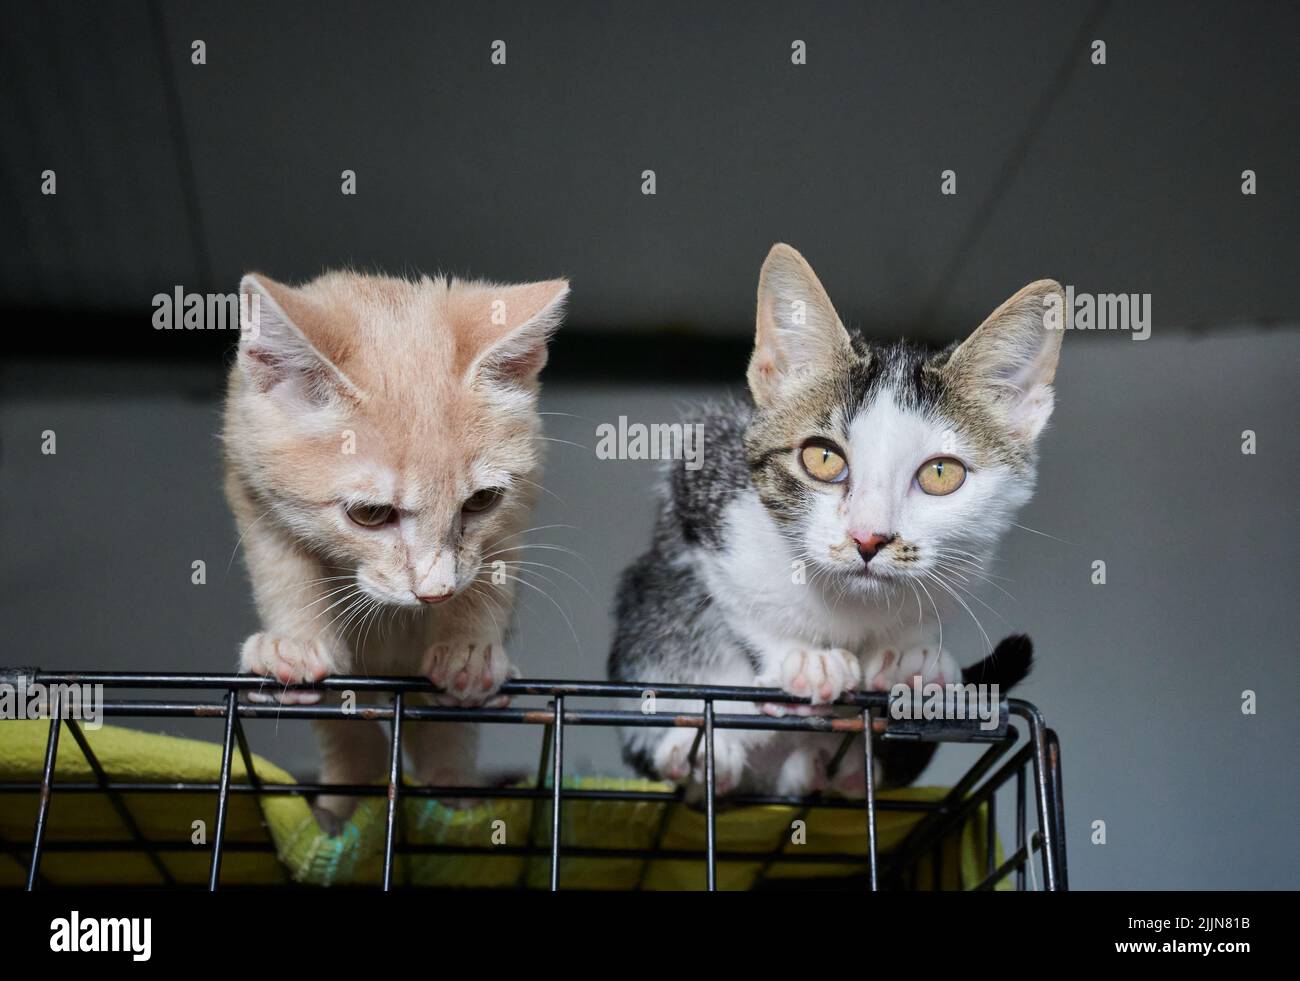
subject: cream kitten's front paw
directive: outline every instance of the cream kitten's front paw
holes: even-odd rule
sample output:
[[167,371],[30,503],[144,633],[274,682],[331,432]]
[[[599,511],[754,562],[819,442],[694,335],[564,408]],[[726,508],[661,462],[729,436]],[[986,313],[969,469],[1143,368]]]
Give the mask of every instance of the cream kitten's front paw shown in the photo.
[[423,663],[424,674],[443,691],[435,697],[435,704],[451,706],[480,706],[497,708],[509,705],[509,695],[497,694],[505,679],[518,677],[519,673],[509,662],[501,643],[436,643],[425,652]]
[[[318,640],[302,641],[263,632],[252,635],[243,643],[240,656],[240,673],[264,676],[286,685],[317,682],[335,671],[334,660],[328,648]],[[321,694],[317,692],[270,690],[248,691],[250,701],[270,702],[277,701],[283,704],[312,704],[320,701]]]
[[[797,648],[787,654],[773,672],[757,679],[757,684],[764,687],[779,687],[792,694],[809,698],[813,706],[822,705],[835,701],[843,693],[857,688],[861,680],[861,669],[858,659],[848,651],[841,649],[823,649]],[[765,713],[778,716],[788,714],[806,715],[813,711],[811,706],[774,703],[763,703],[759,706]]]
[[[700,730],[693,728],[669,729],[654,750],[654,768],[661,778],[679,784],[695,781],[702,785],[706,777],[706,754],[702,736],[697,750],[693,769],[690,760],[691,751]],[[718,794],[728,794],[738,786],[745,766],[746,749],[738,733],[730,730],[719,730],[714,733],[714,763],[715,789]]]
[[912,685],[915,678],[920,676],[922,684],[935,683],[940,684],[961,683],[961,668],[951,655],[934,647],[902,649],[886,649],[878,652],[868,659],[863,674],[869,690],[888,692],[896,684]]

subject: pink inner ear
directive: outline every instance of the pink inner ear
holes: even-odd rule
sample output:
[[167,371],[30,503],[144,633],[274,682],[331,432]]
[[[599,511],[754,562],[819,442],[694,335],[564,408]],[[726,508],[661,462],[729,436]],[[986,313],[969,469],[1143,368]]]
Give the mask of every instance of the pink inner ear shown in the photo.
[[296,362],[290,358],[282,357],[272,350],[256,346],[245,349],[244,354],[247,358],[246,369],[262,394],[268,393],[282,385],[293,394],[313,406],[327,405],[333,395],[340,393],[333,377],[325,365]]
[[254,378],[260,391],[267,392],[285,378],[285,367],[283,361],[275,356],[272,352],[264,348],[254,346],[246,349],[244,353],[248,361],[247,367],[250,375]]
[[315,406],[326,405],[334,396],[350,394],[349,383],[330,361],[331,352],[346,349],[339,342],[337,327],[321,309],[301,296],[298,291],[257,274],[249,274],[240,285],[242,294],[260,295],[258,333],[241,335],[241,363],[260,391],[266,393],[283,385],[283,395],[291,394]]
[[532,381],[547,362],[546,330],[526,325],[512,335],[508,335],[490,347],[471,365],[469,375],[474,380],[491,380],[508,383]]
[[545,339],[543,338],[535,343],[529,345],[514,353],[505,353],[492,359],[493,369],[499,376],[524,377],[538,374],[547,362],[547,351]]
[[1011,422],[1014,428],[1023,434],[1025,438],[1032,441],[1041,433],[1052,413],[1054,406],[1054,394],[1050,386],[1039,384],[1030,388],[1011,411]]
[[452,282],[448,304],[449,318],[456,335],[458,359],[461,368],[487,372],[499,378],[523,379],[537,374],[547,361],[546,344],[549,333],[559,319],[562,302],[568,290],[567,281],[556,281],[500,286],[484,283]]

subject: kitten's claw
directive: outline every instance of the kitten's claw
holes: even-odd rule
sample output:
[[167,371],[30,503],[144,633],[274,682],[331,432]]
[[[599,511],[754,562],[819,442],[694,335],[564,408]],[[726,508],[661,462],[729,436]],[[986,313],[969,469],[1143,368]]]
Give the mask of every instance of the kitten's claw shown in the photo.
[[263,688],[248,691],[247,696],[250,701],[263,703],[300,704],[315,704],[322,698],[319,692],[289,690],[281,686],[317,682],[334,671],[333,660],[325,646],[318,640],[302,641],[263,632],[251,635],[243,644],[240,656],[240,673],[266,676]]
[[776,671],[756,680],[759,685],[767,687],[779,687],[792,694],[810,699],[812,705],[767,703],[760,706],[763,711],[771,715],[790,714],[824,714],[825,710],[815,708],[835,701],[843,693],[857,688],[861,680],[861,667],[856,657],[845,649],[796,649],[787,654]]
[[903,650],[887,649],[876,653],[868,659],[864,671],[864,677],[869,690],[887,692],[896,684],[911,685],[916,677],[920,676],[922,684],[936,683],[941,685],[961,682],[961,669],[953,657],[945,651],[940,651],[936,646]]
[[455,707],[469,706],[495,708],[506,707],[510,701],[510,696],[498,693],[501,686],[508,678],[519,677],[519,672],[509,662],[502,645],[498,643],[481,644],[477,643],[449,644],[442,643],[431,646],[425,653],[423,663],[424,674],[443,691],[434,697],[434,704]]

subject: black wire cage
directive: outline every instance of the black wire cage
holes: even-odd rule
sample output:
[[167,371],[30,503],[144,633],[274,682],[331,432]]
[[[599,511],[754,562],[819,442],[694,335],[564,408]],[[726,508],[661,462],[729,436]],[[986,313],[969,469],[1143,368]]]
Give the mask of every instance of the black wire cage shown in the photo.
[[[730,848],[719,844],[717,815],[748,806],[784,805],[797,820],[824,809],[861,813],[859,848],[814,858],[853,868],[835,887],[869,891],[944,887],[945,844],[970,832],[972,814],[981,813],[979,874],[965,888],[1067,889],[1059,741],[1035,706],[1018,698],[1000,700],[995,726],[947,719],[901,721],[891,716],[886,693],[849,693],[838,700],[836,716],[715,713],[716,703],[802,701],[777,689],[571,681],[509,681],[502,690],[513,698],[511,707],[466,709],[412,703],[412,696],[437,692],[424,678],[331,677],[305,688],[328,694],[354,693],[358,704],[266,704],[239,697],[266,684],[263,678],[224,674],[66,673],[30,669],[0,669],[0,684],[50,691],[101,685],[103,720],[213,719],[221,724],[220,765],[217,780],[147,782],[113,774],[96,755],[82,723],[56,696],[47,701],[48,733],[39,770],[26,779],[0,773],[0,809],[22,803],[36,814],[30,841],[0,838],[0,851],[21,866],[28,890],[55,885],[42,875],[42,858],[52,852],[144,855],[159,886],[183,886],[173,868],[173,853],[196,851],[192,840],[147,834],[131,801],[138,795],[208,795],[215,800],[206,865],[208,890],[221,887],[223,858],[233,850],[275,851],[274,841],[226,841],[231,799],[250,794],[265,818],[264,803],[281,794],[308,798],[322,793],[386,799],[382,829],[380,889],[401,887],[404,855],[515,856],[529,865],[550,863],[544,883],[557,890],[566,861],[618,860],[640,864],[632,883],[640,888],[653,861],[690,862],[698,871],[698,888],[718,889],[720,864],[745,863],[757,870],[751,886],[797,887],[813,880],[768,878],[776,862],[800,861],[784,835],[767,847]],[[862,754],[864,778],[861,795],[795,797],[716,794],[715,732],[726,729],[835,733],[842,736],[832,769],[850,752]],[[244,721],[269,718],[288,725],[317,719],[380,720],[390,725],[388,781],[371,786],[272,781],[259,775]],[[403,779],[402,727],[449,721],[541,728],[536,780],[516,786],[416,786]],[[698,797],[683,790],[566,786],[566,732],[584,727],[672,726],[696,729],[693,756],[704,772]],[[527,801],[530,829],[526,844],[468,845],[409,841],[401,805],[420,800]],[[898,742],[987,744],[953,787],[934,799],[882,799],[874,782],[875,757]],[[562,830],[566,807],[603,807],[628,800],[658,805],[657,829],[648,842],[634,847],[566,844]],[[107,799],[121,827],[115,836],[52,837],[47,834],[51,809],[88,793]],[[665,715],[590,706],[600,699],[641,699],[651,690],[656,697],[698,702],[701,711]],[[674,847],[663,838],[671,816],[684,808],[703,820],[703,847]],[[88,766],[89,779],[55,779],[65,729]],[[891,848],[879,848],[878,826],[884,812],[904,812],[915,822]],[[998,841],[998,795],[1014,792],[1014,846],[1004,855]],[[242,762],[242,781],[231,774],[236,757]],[[6,722],[0,719],[0,751],[4,748]]]

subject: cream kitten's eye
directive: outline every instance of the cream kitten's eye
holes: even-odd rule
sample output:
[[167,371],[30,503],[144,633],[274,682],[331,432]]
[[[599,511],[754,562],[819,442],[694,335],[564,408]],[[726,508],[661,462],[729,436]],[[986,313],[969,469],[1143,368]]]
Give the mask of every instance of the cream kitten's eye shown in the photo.
[[847,475],[847,463],[841,452],[830,444],[818,442],[805,445],[801,452],[800,457],[803,467],[810,476],[819,481],[831,483],[841,482]]
[[470,513],[484,513],[495,507],[503,497],[505,491],[501,488],[483,488],[472,495],[463,503],[463,511]]
[[938,457],[924,463],[917,472],[916,477],[918,484],[925,493],[935,496],[944,496],[952,493],[963,485],[966,474],[966,467],[958,460],[951,457]]
[[346,513],[353,522],[365,528],[376,528],[387,524],[396,519],[396,511],[391,505],[364,504],[358,504],[347,508]]

